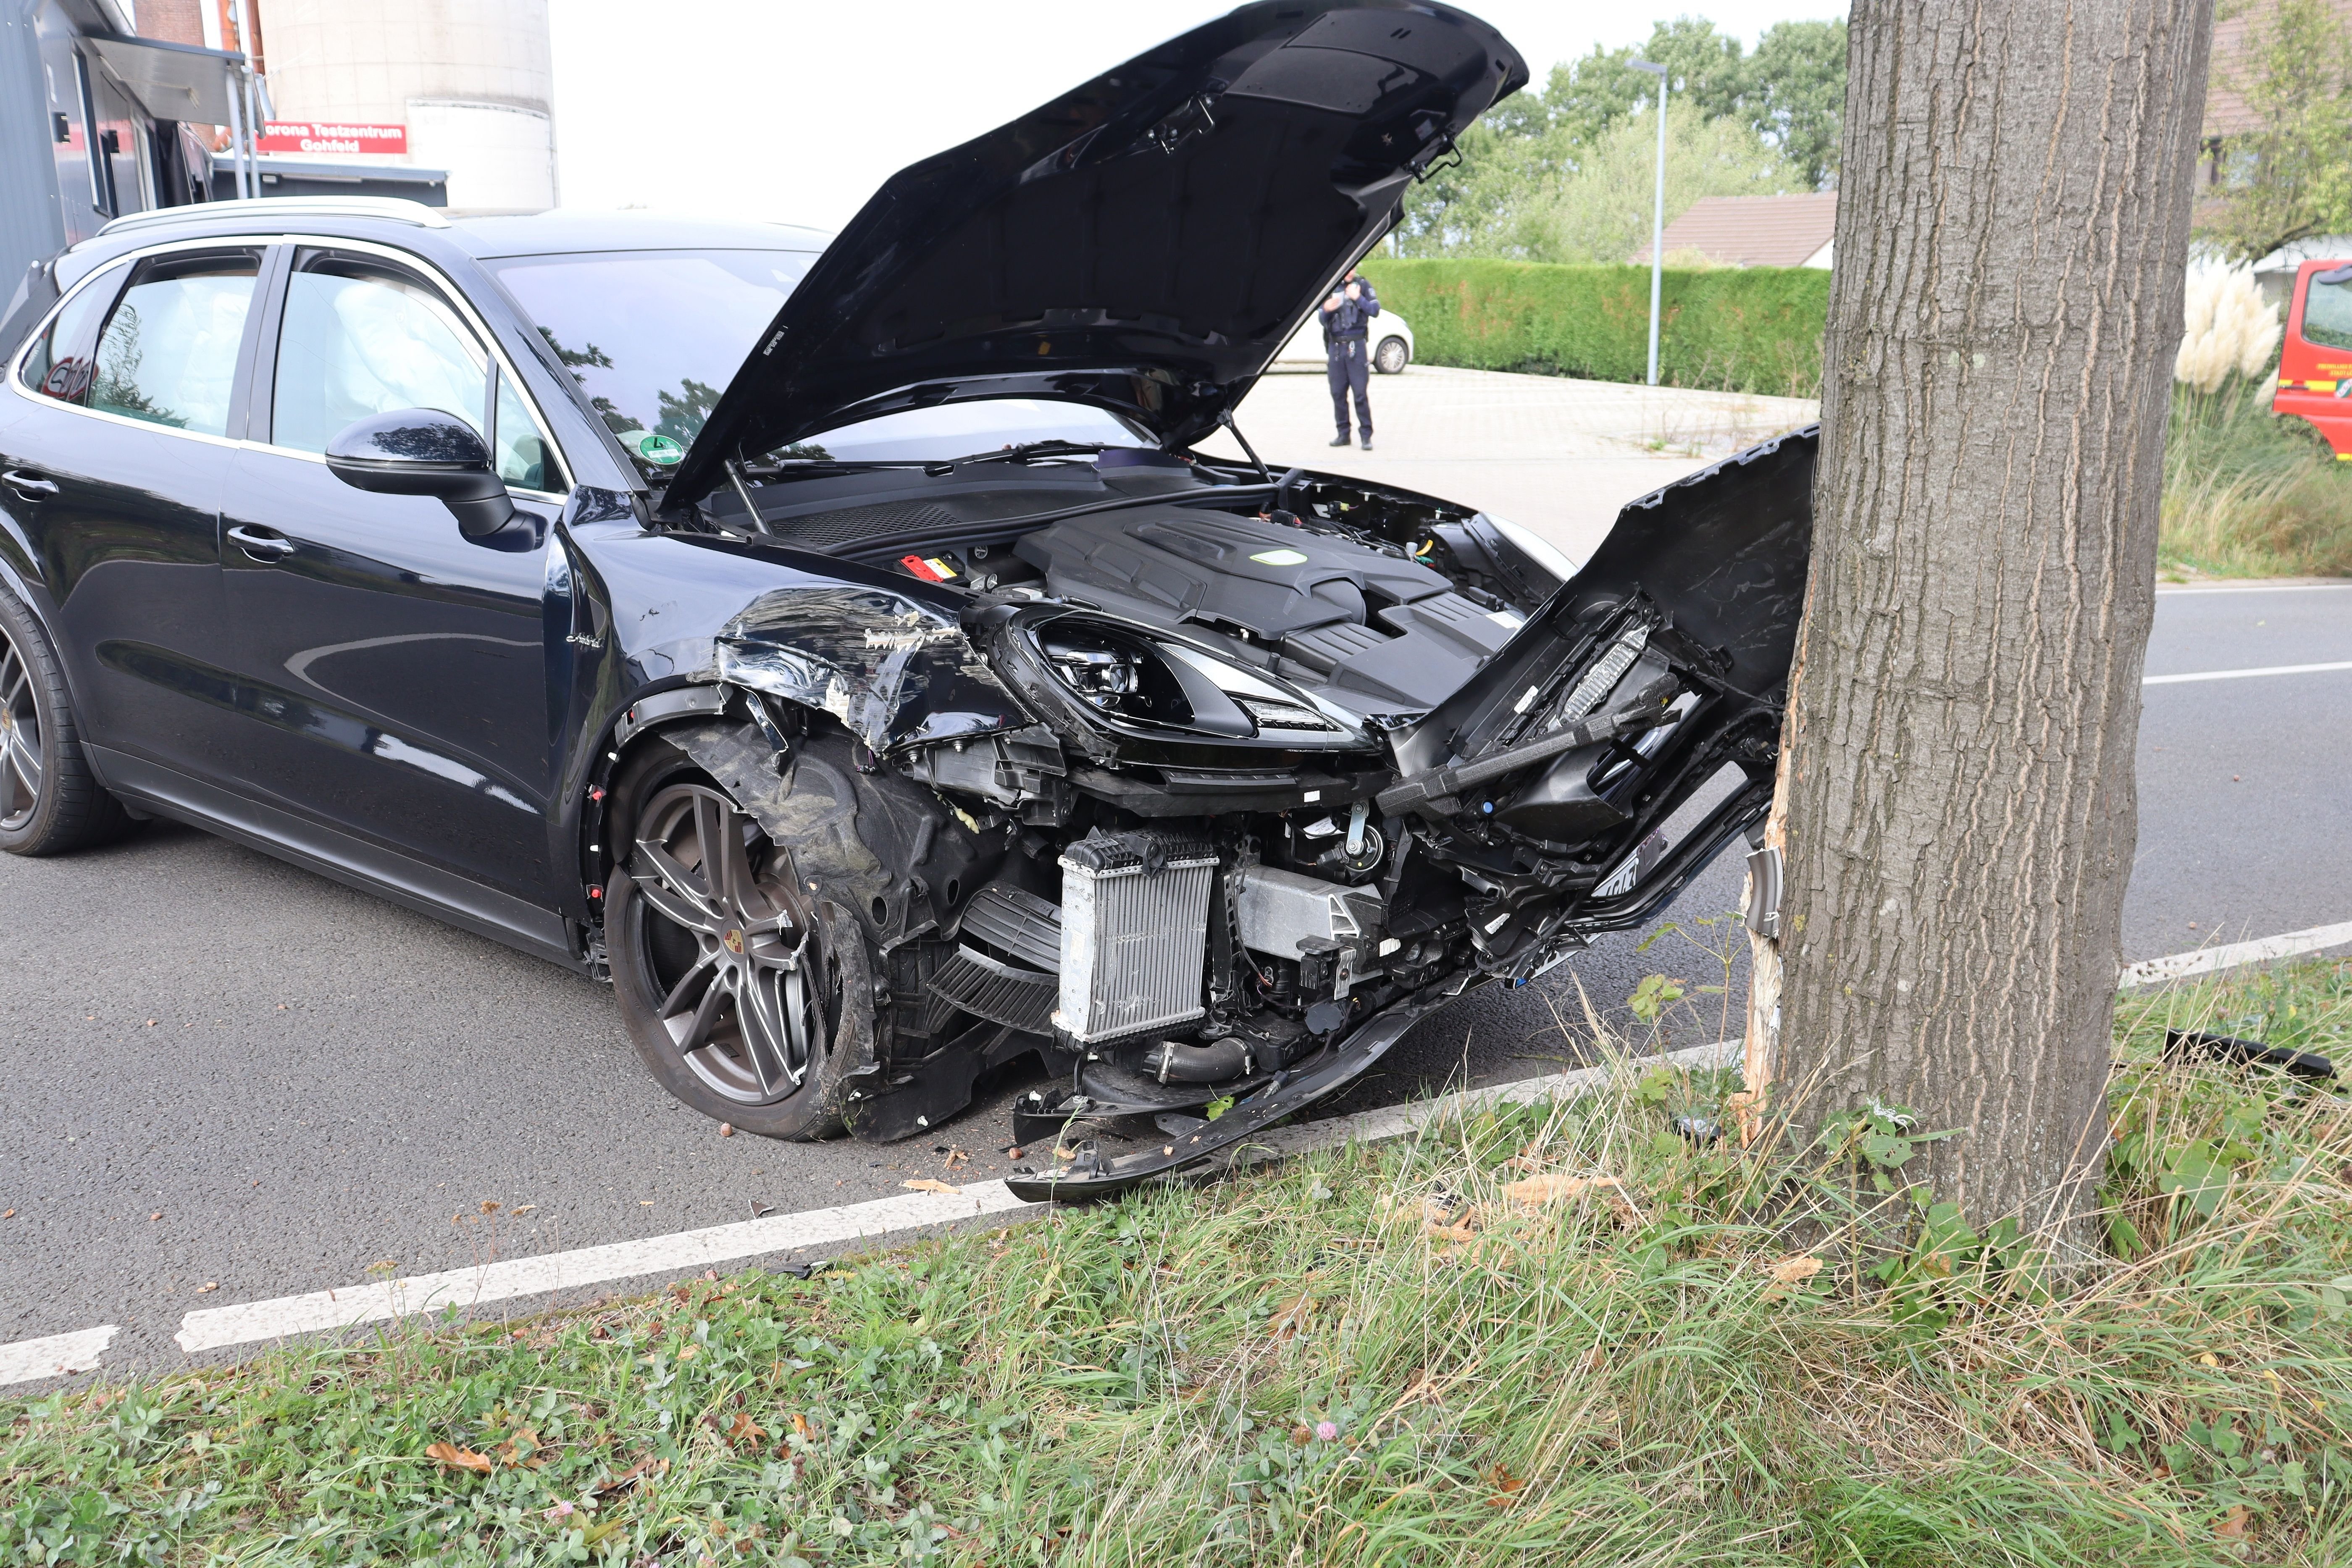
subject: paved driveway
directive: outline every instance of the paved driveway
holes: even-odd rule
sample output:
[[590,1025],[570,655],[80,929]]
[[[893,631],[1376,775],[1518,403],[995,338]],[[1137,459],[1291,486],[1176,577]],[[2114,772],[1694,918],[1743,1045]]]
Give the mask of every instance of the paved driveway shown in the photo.
[[[1268,465],[1305,467],[1372,479],[1478,507],[1535,530],[1579,561],[1600,542],[1623,503],[1755,442],[1818,419],[1818,404],[1809,401],[1414,365],[1398,375],[1370,378],[1376,439],[1372,452],[1329,447],[1333,428],[1328,384],[1321,373],[1282,372],[1263,377],[1235,414],[1242,433]],[[1242,456],[1230,435],[1222,432],[1202,446],[1222,456]]]

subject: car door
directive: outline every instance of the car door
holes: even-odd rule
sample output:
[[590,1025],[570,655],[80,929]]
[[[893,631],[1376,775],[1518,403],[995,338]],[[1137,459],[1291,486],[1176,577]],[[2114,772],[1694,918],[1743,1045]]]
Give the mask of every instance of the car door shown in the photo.
[[[533,924],[554,899],[548,824],[556,750],[548,676],[569,624],[550,588],[551,534],[565,479],[543,425],[453,289],[416,260],[381,247],[341,245],[298,247],[262,327],[251,440],[233,462],[223,514],[223,597],[240,712],[246,791],[324,832],[345,856],[389,849],[405,864],[377,860],[372,873],[497,925]],[[340,429],[360,416],[406,407],[444,408],[486,433],[519,508],[514,522],[488,540],[469,541],[437,500],[363,492],[335,479],[320,454]]]
[[14,365],[0,422],[0,487],[26,542],[86,739],[110,779],[121,780],[110,758],[128,759],[203,775],[223,767],[226,695],[212,656],[221,615],[216,515],[242,412],[242,388],[257,335],[254,305],[267,248],[212,244],[169,248],[103,268],[68,294]]

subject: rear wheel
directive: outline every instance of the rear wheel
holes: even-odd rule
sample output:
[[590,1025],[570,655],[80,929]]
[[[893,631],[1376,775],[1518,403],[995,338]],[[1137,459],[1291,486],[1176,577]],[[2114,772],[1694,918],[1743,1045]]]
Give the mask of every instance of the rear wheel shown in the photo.
[[1381,340],[1375,350],[1372,362],[1374,368],[1381,374],[1400,374],[1409,363],[1411,356],[1409,347],[1402,337],[1391,336]]
[[794,873],[789,853],[771,842],[730,796],[698,773],[683,773],[656,784],[635,816],[631,851],[618,865],[605,893],[607,945],[616,995],[640,1057],[671,1094],[706,1114],[751,1132],[799,1141],[825,1138],[842,1131],[846,1072],[855,1065],[868,988],[862,935],[850,917],[813,897]]
[[135,826],[134,821],[94,777],[82,752],[78,727],[55,650],[27,608],[5,591],[0,591],[0,850],[30,857],[57,854],[119,838]]

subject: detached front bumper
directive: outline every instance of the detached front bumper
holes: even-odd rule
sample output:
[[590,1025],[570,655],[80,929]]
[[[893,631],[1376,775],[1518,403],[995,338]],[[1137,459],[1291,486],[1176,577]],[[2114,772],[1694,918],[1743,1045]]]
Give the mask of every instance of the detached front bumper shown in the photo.
[[1241,1148],[1273,1125],[1328,1098],[1357,1080],[1415,1023],[1452,997],[1441,986],[1401,1003],[1363,1024],[1324,1059],[1291,1076],[1281,1076],[1219,1117],[1181,1135],[1162,1135],[1149,1142],[1136,1152],[1113,1159],[1098,1158],[1089,1144],[1082,1159],[1034,1174],[1008,1177],[1007,1189],[1023,1201],[1075,1203],[1115,1195],[1151,1179],[1207,1163]]

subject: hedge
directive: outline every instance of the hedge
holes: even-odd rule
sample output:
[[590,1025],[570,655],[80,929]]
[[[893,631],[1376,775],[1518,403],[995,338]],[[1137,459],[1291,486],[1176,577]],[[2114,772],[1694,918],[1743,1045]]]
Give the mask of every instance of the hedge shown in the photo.
[[[1362,265],[1386,306],[1401,312],[1413,327],[1419,363],[1636,383],[1646,379],[1650,270],[1638,266],[1571,266],[1479,259],[1374,258]],[[1819,396],[1830,273],[1821,268],[1751,268],[1664,271],[1662,305],[1661,381],[1669,385],[1807,397]]]

